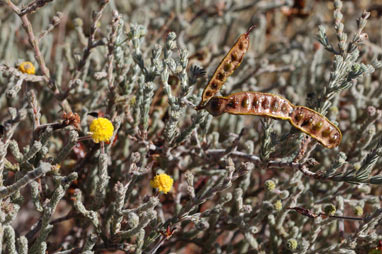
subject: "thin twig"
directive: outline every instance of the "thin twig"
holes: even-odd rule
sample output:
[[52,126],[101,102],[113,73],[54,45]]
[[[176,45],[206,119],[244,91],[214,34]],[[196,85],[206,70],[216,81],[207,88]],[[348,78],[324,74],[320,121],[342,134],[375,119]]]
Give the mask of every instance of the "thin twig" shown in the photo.
[[[71,108],[67,100],[61,98],[61,94],[54,82],[50,77],[50,73],[45,63],[45,61],[38,46],[39,42],[35,35],[31,24],[26,14],[29,13],[21,10],[17,6],[13,4],[11,0],[8,0],[8,5],[21,19],[23,27],[27,33],[29,42],[33,48],[36,60],[38,63],[45,80],[48,84],[48,86],[52,91],[57,100],[59,100],[62,107],[64,111],[68,112],[72,112]],[[37,1],[35,2],[40,2],[45,4],[48,1]],[[37,11],[37,8],[33,9]]]
[[47,163],[41,163],[39,167],[32,171],[30,171],[21,178],[18,181],[11,185],[4,187],[0,190],[0,198],[2,199],[11,195],[25,186],[32,181],[40,177],[51,170],[51,165]]
[[[250,161],[256,165],[271,169],[271,168],[275,168],[292,169],[297,170],[301,172],[306,176],[311,177],[317,179],[326,179],[330,180],[330,178],[325,178],[322,174],[313,172],[309,170],[309,166],[313,166],[317,164],[315,161],[308,160],[303,163],[293,162],[271,161],[264,163],[258,156],[236,151],[232,151],[229,153],[230,157],[235,157],[244,159]],[[221,157],[227,154],[225,149],[211,149],[204,152],[209,156]]]
[[40,33],[40,35],[38,37],[38,41],[40,41],[49,33],[57,26],[59,25],[63,17],[63,13],[61,12],[57,12],[57,13],[52,19],[47,29]]
[[88,39],[88,44],[83,53],[82,59],[80,61],[77,66],[77,69],[76,78],[78,78],[80,74],[80,72],[85,65],[90,54],[92,49],[99,45],[98,43],[95,43],[95,36],[98,29],[98,25],[97,25],[102,16],[103,11],[109,1],[110,0],[103,0],[101,3],[100,9],[96,12],[93,13],[93,20],[92,24],[90,28],[90,35]]
[[107,113],[111,114],[113,106],[115,106],[115,101],[116,95],[114,81],[113,72],[114,56],[115,44],[117,37],[118,30],[120,23],[120,17],[117,11],[113,12],[112,30],[109,36],[107,46],[108,50],[107,61],[107,76],[109,92],[109,100],[107,109]]
[[54,1],[52,0],[36,0],[28,4],[28,6],[27,6],[21,10],[19,15],[21,16],[32,13],[36,11],[44,6],[48,3]]

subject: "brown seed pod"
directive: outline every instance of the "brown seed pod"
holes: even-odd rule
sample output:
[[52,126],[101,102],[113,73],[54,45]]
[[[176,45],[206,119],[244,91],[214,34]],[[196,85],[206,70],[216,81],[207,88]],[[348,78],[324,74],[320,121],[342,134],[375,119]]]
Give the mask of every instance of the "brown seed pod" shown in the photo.
[[268,93],[254,92],[238,92],[225,97],[217,96],[210,99],[205,108],[209,113],[215,116],[218,116],[224,113],[243,115],[254,115],[267,117],[271,117],[276,119],[289,120],[293,126],[315,139],[327,148],[333,148],[339,145],[342,138],[342,134],[338,127],[331,122],[325,117],[312,109],[302,106],[295,106],[286,99],[280,96]]
[[244,56],[247,51],[249,47],[249,34],[256,26],[251,26],[247,31],[247,32],[241,35],[227,54],[220,63],[214,73],[212,77],[205,88],[202,95],[202,99],[200,103],[197,107],[198,110],[204,108],[207,103],[221,88],[225,82],[228,77],[238,68],[242,61]]
[[292,114],[290,120],[291,124],[296,128],[302,131],[318,141],[324,146],[328,148],[333,148],[338,146],[341,142],[342,136],[340,129],[326,118],[326,117],[311,109],[306,107],[300,106],[295,106]]
[[266,116],[278,119],[289,120],[291,115],[293,111],[293,105],[286,99],[280,96],[272,94],[267,93],[255,92],[239,92],[230,95],[226,97],[214,97],[210,100],[206,106],[206,110],[213,115],[217,116],[223,113],[226,113],[242,115],[249,115]]

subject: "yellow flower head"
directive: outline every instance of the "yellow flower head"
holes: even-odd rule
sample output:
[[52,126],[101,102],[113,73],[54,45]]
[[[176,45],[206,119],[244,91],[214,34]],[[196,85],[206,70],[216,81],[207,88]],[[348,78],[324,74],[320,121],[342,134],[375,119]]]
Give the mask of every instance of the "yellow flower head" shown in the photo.
[[91,125],[90,126],[90,130],[93,141],[96,143],[108,141],[110,140],[113,134],[114,130],[114,128],[112,124],[108,119],[100,117],[92,121]]
[[18,68],[19,70],[20,71],[27,74],[33,74],[31,75],[35,74],[35,67],[31,62],[27,61],[26,62],[22,62],[19,66]]
[[276,211],[281,211],[282,207],[283,207],[282,204],[281,200],[277,200],[274,204],[274,209],[275,207]]
[[155,176],[153,180],[150,181],[150,185],[154,188],[155,188],[162,192],[166,194],[172,189],[173,183],[174,182],[170,175],[163,173],[160,174]]

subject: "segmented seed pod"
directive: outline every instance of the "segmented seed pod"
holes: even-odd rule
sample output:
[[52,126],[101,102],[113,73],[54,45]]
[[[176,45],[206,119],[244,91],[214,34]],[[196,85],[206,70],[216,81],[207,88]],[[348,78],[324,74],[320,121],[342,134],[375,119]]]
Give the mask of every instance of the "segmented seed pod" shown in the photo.
[[272,94],[257,92],[238,92],[225,97],[217,96],[210,99],[205,108],[212,115],[217,116],[225,113],[241,115],[252,115],[270,117],[277,119],[288,120],[296,128],[309,135],[328,148],[332,148],[336,147],[341,143],[342,135],[338,127],[331,122],[325,117],[312,109],[302,106],[295,106],[286,99],[280,96]]
[[291,124],[296,128],[302,131],[318,141],[324,146],[328,148],[333,148],[338,146],[341,142],[342,136],[340,129],[326,118],[326,117],[311,109],[303,106],[295,106],[292,114],[290,120]]
[[272,94],[267,93],[255,92],[239,92],[230,95],[226,97],[214,97],[210,100],[206,106],[206,110],[210,113],[215,116],[225,113],[235,114],[242,115],[249,115],[266,116],[278,119],[289,120],[291,115],[293,111],[293,105],[286,99],[280,96]]
[[244,56],[247,51],[249,47],[249,34],[256,26],[251,26],[246,33],[242,34],[238,39],[230,50],[220,63],[214,73],[212,77],[205,88],[202,95],[202,99],[200,103],[197,107],[197,109],[202,109],[207,103],[221,88],[225,82],[228,77],[238,68],[242,61]]

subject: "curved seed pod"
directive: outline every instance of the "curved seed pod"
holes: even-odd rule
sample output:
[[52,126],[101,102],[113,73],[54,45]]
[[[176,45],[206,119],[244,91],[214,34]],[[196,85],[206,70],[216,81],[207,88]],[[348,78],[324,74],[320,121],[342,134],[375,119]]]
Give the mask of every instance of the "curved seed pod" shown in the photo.
[[206,110],[210,113],[215,116],[225,113],[244,115],[251,115],[266,116],[278,119],[290,120],[293,109],[294,106],[286,99],[282,97],[273,94],[257,92],[239,92],[230,95],[226,97],[214,97],[210,100],[206,106]]
[[230,50],[220,63],[214,73],[212,77],[205,88],[202,95],[202,99],[200,103],[196,109],[203,109],[208,101],[219,91],[225,82],[228,77],[238,68],[242,61],[244,56],[247,51],[249,47],[249,34],[256,26],[251,26],[246,33],[242,34],[238,39]]
[[318,141],[323,145],[328,148],[333,148],[339,145],[342,139],[342,135],[340,129],[325,117],[317,112],[309,108],[301,106],[295,106],[292,114],[290,120],[291,124],[296,128],[302,131]]
[[296,128],[309,135],[328,148],[333,148],[339,145],[342,138],[342,134],[338,127],[331,122],[325,117],[312,109],[302,106],[295,106],[283,97],[272,94],[257,92],[238,92],[225,97],[217,96],[210,99],[205,108],[212,115],[217,116],[226,113],[241,115],[253,115],[269,117],[277,119],[288,120]]

